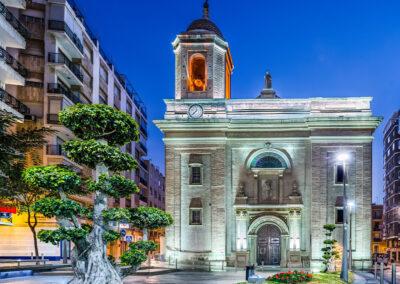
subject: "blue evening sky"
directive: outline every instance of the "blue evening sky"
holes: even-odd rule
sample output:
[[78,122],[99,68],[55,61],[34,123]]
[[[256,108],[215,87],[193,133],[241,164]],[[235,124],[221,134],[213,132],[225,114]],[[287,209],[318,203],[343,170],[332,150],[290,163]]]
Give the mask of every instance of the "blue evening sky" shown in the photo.
[[[374,201],[381,202],[383,195],[382,133],[384,124],[394,111],[400,107],[400,1],[338,0],[248,0],[210,0],[210,17],[219,27],[230,46],[235,66],[232,81],[232,98],[255,98],[263,86],[263,77],[266,70],[270,70],[275,88],[281,97],[288,98],[366,96],[373,96],[373,114],[385,117],[384,123],[377,130],[374,143],[373,177]],[[127,75],[147,106],[150,121],[162,118],[165,109],[163,99],[174,97],[174,59],[171,44],[177,34],[185,29],[192,20],[201,17],[203,0],[77,0],[88,24],[100,40],[101,45],[120,71]],[[162,135],[153,124],[149,122],[149,156],[155,164],[164,167]]]

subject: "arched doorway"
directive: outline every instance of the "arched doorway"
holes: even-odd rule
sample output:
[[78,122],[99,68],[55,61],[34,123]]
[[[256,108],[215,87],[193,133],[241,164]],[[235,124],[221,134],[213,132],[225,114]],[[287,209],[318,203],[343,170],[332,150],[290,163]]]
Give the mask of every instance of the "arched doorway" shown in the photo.
[[281,233],[278,227],[274,225],[270,224],[266,224],[259,229],[257,233],[257,265],[280,265],[281,256],[280,249],[281,251],[280,243],[281,237]]

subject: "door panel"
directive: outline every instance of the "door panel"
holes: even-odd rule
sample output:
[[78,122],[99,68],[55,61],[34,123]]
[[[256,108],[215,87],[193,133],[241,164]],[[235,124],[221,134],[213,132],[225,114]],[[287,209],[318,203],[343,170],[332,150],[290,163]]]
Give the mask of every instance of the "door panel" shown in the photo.
[[280,265],[280,231],[276,226],[272,225],[265,225],[258,231],[257,236],[257,261],[258,265]]

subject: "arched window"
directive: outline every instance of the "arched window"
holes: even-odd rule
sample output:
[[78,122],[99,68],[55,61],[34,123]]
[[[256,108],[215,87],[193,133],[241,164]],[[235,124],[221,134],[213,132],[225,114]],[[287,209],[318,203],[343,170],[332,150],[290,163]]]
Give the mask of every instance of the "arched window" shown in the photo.
[[197,53],[193,54],[190,58],[189,65],[189,72],[188,85],[189,91],[205,91],[207,86],[206,75],[206,60],[204,55]]
[[251,164],[251,168],[288,168],[288,166],[284,159],[280,156],[275,153],[264,153],[257,156],[252,160]]

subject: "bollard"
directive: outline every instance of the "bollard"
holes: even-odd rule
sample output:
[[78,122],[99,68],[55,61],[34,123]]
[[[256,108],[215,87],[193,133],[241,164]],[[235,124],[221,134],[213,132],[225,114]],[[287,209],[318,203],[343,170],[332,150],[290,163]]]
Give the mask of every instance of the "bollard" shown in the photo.
[[380,284],[384,284],[384,267],[383,260],[380,264]]
[[177,271],[178,267],[177,258],[176,260],[175,258],[175,268]]
[[392,283],[390,284],[396,284],[396,264],[394,261],[392,264]]
[[222,271],[224,271],[224,261],[221,261],[222,267]]
[[168,266],[172,265],[171,264],[170,265],[171,257],[170,255],[168,258]]
[[211,272],[211,261],[209,261],[209,272]]
[[262,263],[262,271],[264,271],[264,261],[260,262]]
[[31,252],[31,260],[33,260],[33,252]]
[[44,258],[44,254],[42,252],[41,257],[43,261]]
[[374,279],[377,279],[377,263],[375,260],[374,267]]

